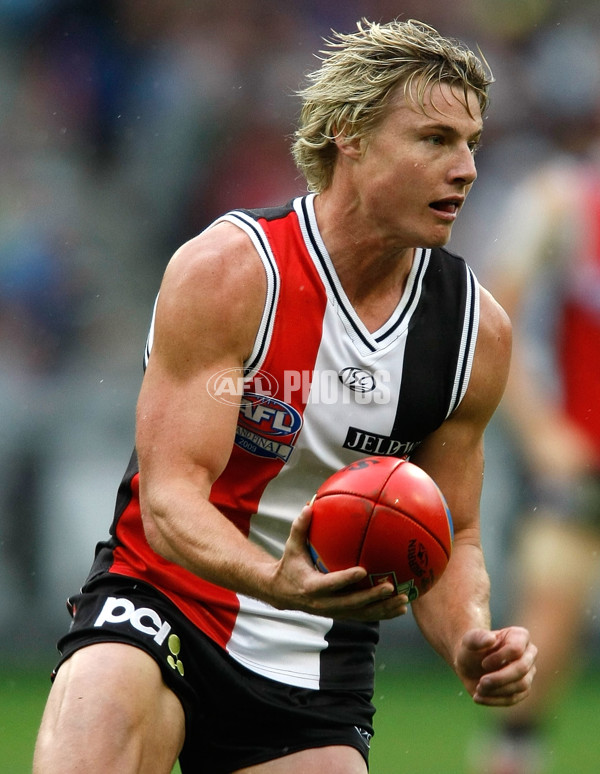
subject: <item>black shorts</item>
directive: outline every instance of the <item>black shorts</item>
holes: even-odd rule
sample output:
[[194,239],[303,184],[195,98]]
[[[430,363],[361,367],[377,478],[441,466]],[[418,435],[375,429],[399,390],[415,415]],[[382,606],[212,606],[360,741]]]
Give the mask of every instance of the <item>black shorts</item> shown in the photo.
[[56,669],[79,648],[99,642],[123,642],[140,648],[152,656],[160,667],[165,682],[181,701],[186,716],[186,739],[179,759],[182,773],[204,771],[223,774],[302,750],[332,745],[346,745],[357,749],[367,762],[374,710],[369,692],[316,690],[291,686],[263,677],[242,666],[187,620],[174,604],[151,586],[123,576],[106,576],[89,584],[69,601],[73,619],[69,633],[57,643],[62,656]]

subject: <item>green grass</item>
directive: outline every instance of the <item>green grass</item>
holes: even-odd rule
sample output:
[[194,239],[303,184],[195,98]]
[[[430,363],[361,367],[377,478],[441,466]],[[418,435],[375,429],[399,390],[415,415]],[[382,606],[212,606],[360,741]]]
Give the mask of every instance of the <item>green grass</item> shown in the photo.
[[[371,774],[465,774],[465,748],[475,732],[485,727],[495,711],[475,706],[462,690],[456,678],[439,662],[416,665],[410,669],[388,666],[378,672],[375,698],[378,711],[376,718],[377,733],[372,745]],[[596,729],[600,704],[600,671],[590,670],[578,679],[557,709],[550,721],[549,751],[552,764],[549,774],[596,774],[600,769],[600,735]],[[9,774],[30,774],[32,753],[36,733],[49,686],[48,671],[13,666],[0,669],[0,770]]]
[[8,774],[30,774],[34,742],[49,686],[49,670],[16,668],[0,670],[0,769]]
[[[502,713],[502,709],[491,709],[475,705],[452,673],[440,663],[429,667],[423,666],[411,671],[391,668],[379,673],[374,701],[378,708],[375,723],[377,733],[372,743],[371,774],[466,774],[466,750]],[[597,774],[600,770],[600,734],[595,730],[600,704],[600,671],[591,671],[579,677],[549,719],[547,738],[549,767],[547,774]]]

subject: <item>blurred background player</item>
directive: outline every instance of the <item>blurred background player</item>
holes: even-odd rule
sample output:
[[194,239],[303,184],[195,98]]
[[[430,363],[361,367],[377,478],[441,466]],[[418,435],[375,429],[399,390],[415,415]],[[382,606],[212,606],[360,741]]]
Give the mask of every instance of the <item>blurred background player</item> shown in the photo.
[[508,387],[502,404],[524,473],[523,513],[514,536],[514,553],[507,574],[507,587],[513,597],[512,619],[529,628],[539,648],[538,671],[532,693],[524,703],[502,713],[495,733],[487,746],[479,750],[474,764],[477,774],[534,774],[547,770],[545,733],[551,712],[554,717],[560,694],[577,664],[577,649],[585,629],[590,595],[599,568],[600,526],[600,50],[597,39],[582,27],[569,26],[540,38],[532,56],[531,86],[539,109],[540,120],[553,126],[557,150],[515,187],[499,226],[491,262],[489,285],[514,324],[513,359]]

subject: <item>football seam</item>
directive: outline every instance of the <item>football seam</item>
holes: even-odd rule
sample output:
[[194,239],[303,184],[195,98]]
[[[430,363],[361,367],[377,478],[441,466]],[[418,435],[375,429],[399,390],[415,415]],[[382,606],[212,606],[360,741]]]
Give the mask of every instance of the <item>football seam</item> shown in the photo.
[[[371,504],[371,509],[363,531],[359,546],[359,557],[362,552],[366,536],[373,514],[375,506],[379,505],[393,509],[401,516],[412,521],[431,537],[439,546],[449,561],[451,555],[451,551],[447,551],[443,542],[428,527],[426,523],[409,513],[395,509],[390,505],[371,498],[357,491],[344,489],[339,488],[334,491],[329,491],[318,497],[319,501],[328,497],[340,495],[340,494],[357,496]],[[453,531],[449,528],[450,535]]]
[[417,525],[423,529],[441,548],[449,560],[452,551],[448,552],[441,539],[434,533],[431,530],[423,521],[415,517],[409,513],[407,513],[398,510],[397,513],[412,521]]
[[443,542],[420,520],[416,518],[409,514],[400,511],[396,511],[400,516],[412,522],[419,527],[439,546],[449,561],[451,553],[452,552],[448,552]]
[[[364,548],[366,537],[373,514],[374,509],[377,504],[379,504],[379,501],[353,490],[346,490],[341,488],[334,491],[329,491],[317,497],[318,500],[323,500],[330,496],[336,496],[341,494],[359,497],[363,500],[368,502],[371,504],[371,508],[365,523],[358,545],[358,554],[356,558],[358,564]],[[383,488],[383,485],[379,491],[379,494]]]

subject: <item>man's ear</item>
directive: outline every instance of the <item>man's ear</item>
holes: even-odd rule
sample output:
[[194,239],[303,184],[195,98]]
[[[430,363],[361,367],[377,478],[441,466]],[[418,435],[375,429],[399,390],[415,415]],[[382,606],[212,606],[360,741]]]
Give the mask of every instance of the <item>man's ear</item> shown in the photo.
[[339,153],[353,159],[357,159],[363,154],[364,146],[364,138],[348,137],[343,130],[339,132],[336,132],[335,141]]

